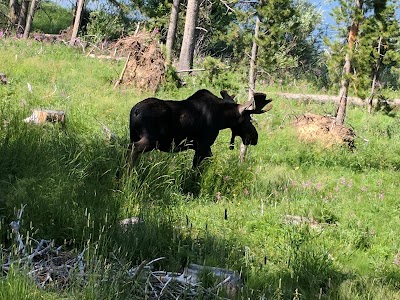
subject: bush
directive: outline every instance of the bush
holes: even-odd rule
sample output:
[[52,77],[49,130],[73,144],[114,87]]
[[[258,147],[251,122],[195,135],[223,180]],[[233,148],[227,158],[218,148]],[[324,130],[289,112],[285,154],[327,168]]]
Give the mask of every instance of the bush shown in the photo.
[[48,2],[43,2],[37,11],[33,20],[32,29],[33,32],[37,31],[50,34],[56,34],[60,33],[60,31],[65,29],[71,25],[73,16],[72,11],[68,9],[62,7],[54,3]]

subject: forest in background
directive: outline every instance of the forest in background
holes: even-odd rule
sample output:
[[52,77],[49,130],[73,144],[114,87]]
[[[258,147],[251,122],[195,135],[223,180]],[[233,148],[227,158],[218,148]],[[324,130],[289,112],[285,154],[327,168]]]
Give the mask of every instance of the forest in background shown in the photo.
[[[24,31],[30,4],[34,4],[34,16],[31,30],[35,32],[59,34],[61,30],[72,29],[79,6],[82,5],[76,35],[85,42],[99,44],[134,34],[140,28],[157,35],[157,41],[166,46],[165,54],[178,71],[195,67],[210,70],[210,77],[223,78],[227,67],[230,72],[248,72],[253,41],[258,45],[257,60],[257,79],[268,84],[281,86],[285,85],[294,86],[300,81],[304,81],[320,93],[339,93],[343,77],[349,80],[350,93],[368,102],[377,99],[385,100],[395,98],[394,91],[398,90],[400,79],[399,70],[400,54],[398,4],[393,0],[340,1],[330,14],[336,22],[329,31],[323,27],[321,11],[313,4],[305,0],[245,1],[143,1],[136,0],[126,1],[78,1],[70,7],[60,6],[54,1],[34,1],[0,0],[0,26],[4,34],[15,31],[22,35]],[[352,25],[359,24],[355,41],[355,48],[351,50],[351,66],[347,74],[343,73],[350,35],[356,34]],[[191,24],[193,30],[188,41],[183,42],[186,24]],[[258,35],[255,38],[255,27],[258,19],[260,27]],[[327,32],[334,32],[335,36],[326,36]],[[187,16],[193,17],[195,22],[191,22]]]

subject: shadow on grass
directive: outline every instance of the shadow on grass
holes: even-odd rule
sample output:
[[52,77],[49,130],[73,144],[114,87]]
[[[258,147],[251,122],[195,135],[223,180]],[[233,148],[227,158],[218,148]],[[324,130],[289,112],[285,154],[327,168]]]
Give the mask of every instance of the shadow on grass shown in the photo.
[[[92,233],[99,230],[94,227],[104,223],[105,218],[116,219],[120,209],[120,203],[113,201],[114,187],[114,179],[113,175],[119,163],[120,151],[117,146],[110,145],[99,139],[82,136],[76,132],[74,126],[69,126],[65,131],[56,126],[40,126],[28,125],[21,122],[22,117],[17,115],[0,134],[0,214],[4,219],[4,225],[16,218],[16,210],[26,204],[22,219],[21,230],[25,233],[29,231],[31,237],[39,236],[46,239],[55,239],[57,243],[62,243],[66,240],[78,240],[86,238],[84,228],[91,228]],[[1,226],[2,237],[6,236],[7,226]]]
[[[266,295],[273,296],[281,290],[283,298],[292,297],[295,287],[306,296],[322,291],[328,293],[329,283],[334,284],[345,278],[330,263],[323,253],[301,250],[296,263],[275,272],[253,271],[254,265],[245,267],[245,254],[239,238],[220,239],[182,222],[183,216],[179,216],[179,205],[185,205],[185,201],[212,201],[216,193],[232,194],[241,192],[249,186],[254,177],[251,164],[239,165],[235,156],[229,156],[207,161],[200,172],[191,170],[189,153],[169,154],[151,153],[134,174],[123,177],[120,189],[116,190],[115,174],[124,156],[124,149],[120,146],[111,145],[96,137],[88,137],[72,126],[63,131],[53,126],[36,127],[14,122],[2,133],[0,148],[0,213],[4,220],[1,230],[3,247],[10,243],[8,223],[15,219],[16,211],[22,204],[26,204],[21,226],[21,234],[47,239],[54,239],[56,244],[71,242],[70,246],[79,248],[89,240],[100,245],[99,255],[110,258],[110,253],[118,252],[125,261],[133,266],[160,257],[167,257],[153,266],[158,269],[178,272],[190,262],[237,269],[242,272],[246,287],[238,294],[238,298]],[[144,222],[126,228],[119,225],[119,220],[136,213]],[[187,189],[193,194],[188,196]],[[288,258],[294,255],[289,253]]]

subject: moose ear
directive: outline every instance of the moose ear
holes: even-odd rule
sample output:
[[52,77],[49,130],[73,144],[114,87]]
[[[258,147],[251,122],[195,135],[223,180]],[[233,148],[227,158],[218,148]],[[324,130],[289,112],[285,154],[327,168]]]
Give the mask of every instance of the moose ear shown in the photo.
[[264,107],[271,102],[272,102],[272,99],[266,99],[266,94],[262,93],[255,93],[254,95],[255,109],[251,112],[254,114],[261,114],[266,112],[272,109],[272,105],[270,105],[263,110]]
[[229,95],[227,91],[225,90],[221,90],[220,93],[224,101],[235,103],[235,99],[234,101],[235,95]]

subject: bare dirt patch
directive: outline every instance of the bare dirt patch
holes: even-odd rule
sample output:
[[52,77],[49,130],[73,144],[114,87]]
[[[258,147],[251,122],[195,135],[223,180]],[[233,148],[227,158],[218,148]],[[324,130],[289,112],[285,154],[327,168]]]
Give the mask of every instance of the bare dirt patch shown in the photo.
[[306,142],[316,142],[321,144],[326,147],[331,147],[335,145],[343,145],[347,146],[351,149],[354,148],[354,144],[355,134],[353,130],[349,128],[340,125],[336,125],[333,118],[329,116],[324,116],[313,114],[308,113],[298,117],[293,121],[293,125],[298,133],[299,139]]

